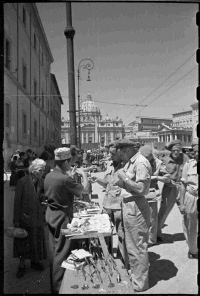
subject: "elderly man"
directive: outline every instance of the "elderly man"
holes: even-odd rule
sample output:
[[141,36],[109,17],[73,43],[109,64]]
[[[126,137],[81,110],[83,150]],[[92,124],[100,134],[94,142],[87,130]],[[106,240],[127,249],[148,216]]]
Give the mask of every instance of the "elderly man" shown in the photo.
[[188,254],[188,259],[197,259],[198,257],[197,239],[198,231],[198,214],[197,210],[198,188],[198,175],[197,171],[198,151],[198,142],[193,144],[193,150],[195,154],[195,159],[191,159],[184,165],[183,170],[181,181],[180,196],[180,210],[183,215],[183,229],[189,249]]
[[88,181],[86,173],[81,169],[77,167],[76,172],[82,176],[83,180],[83,184],[80,184],[71,177],[71,160],[72,158],[70,148],[66,148],[59,148],[54,151],[55,155],[55,169],[47,175],[44,182],[44,186],[45,194],[48,200],[48,204],[46,212],[46,220],[49,231],[50,266],[51,282],[51,287],[52,293],[58,294],[65,270],[61,266],[62,262],[69,256],[71,249],[71,241],[61,234],[61,228],[67,228],[67,224],[71,221],[73,213],[73,204],[74,196],[80,196],[82,192],[88,188]]
[[184,164],[189,160],[188,156],[187,155],[182,153],[182,148],[181,141],[179,140],[175,140],[171,142],[165,147],[170,151],[170,155],[163,158],[163,162],[166,166],[170,174],[171,182],[169,183],[165,183],[163,187],[162,193],[162,197],[160,209],[158,215],[158,232],[157,239],[158,241],[162,241],[162,229],[165,221],[172,209],[175,203],[175,202],[179,203],[180,180],[182,176],[182,172]]
[[151,225],[149,231],[149,241],[148,243],[149,247],[157,243],[157,234],[158,212],[158,199],[160,196],[160,191],[158,185],[158,181],[165,183],[170,183],[170,175],[166,167],[162,161],[156,157],[155,156],[154,151],[151,146],[147,145],[144,146],[140,148],[140,153],[149,160],[152,170],[151,182],[149,192],[146,196],[147,200],[151,209]]
[[149,264],[148,255],[148,236],[150,224],[150,208],[145,196],[149,191],[152,171],[149,161],[138,151],[139,147],[138,143],[135,143],[126,139],[121,139],[118,144],[123,162],[126,163],[124,167],[116,172],[116,179],[115,184],[122,188],[121,194],[122,198],[122,214],[125,237],[126,248],[127,250],[131,272],[130,276],[133,289],[139,292],[147,290],[149,288],[148,277]]
[[114,141],[109,144],[109,152],[111,160],[108,164],[107,169],[104,174],[104,179],[93,177],[93,180],[105,188],[106,190],[103,202],[103,209],[110,217],[113,223],[116,227],[116,231],[118,235],[118,244],[119,250],[122,256],[123,262],[128,269],[128,260],[124,237],[124,233],[122,227],[121,201],[121,191],[120,187],[113,184],[114,180],[115,173],[122,167],[121,161],[122,161],[121,157],[117,148],[118,141]]

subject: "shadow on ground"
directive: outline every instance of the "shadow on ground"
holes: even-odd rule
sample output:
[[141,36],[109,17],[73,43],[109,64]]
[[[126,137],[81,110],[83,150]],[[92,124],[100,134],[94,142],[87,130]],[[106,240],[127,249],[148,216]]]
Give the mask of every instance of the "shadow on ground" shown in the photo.
[[172,278],[176,276],[178,271],[177,267],[176,267],[172,261],[165,259],[160,259],[160,255],[157,254],[153,252],[149,252],[149,260],[150,264],[149,273],[149,282],[150,288],[154,286],[160,281],[162,280],[167,281]]
[[185,239],[184,234],[182,233],[169,234],[163,233],[162,236],[162,242],[158,242],[157,244],[164,244],[162,243],[168,244],[173,243],[177,241],[184,241]]

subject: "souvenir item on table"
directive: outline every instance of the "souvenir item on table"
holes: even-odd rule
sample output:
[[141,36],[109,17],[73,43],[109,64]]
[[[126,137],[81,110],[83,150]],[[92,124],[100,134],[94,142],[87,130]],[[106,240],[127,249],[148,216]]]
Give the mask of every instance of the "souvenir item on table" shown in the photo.
[[71,253],[66,260],[63,261],[61,267],[72,270],[78,270],[82,268],[86,263],[86,258],[92,257],[92,254],[88,252],[83,249],[77,249],[72,251],[71,252]]
[[106,232],[111,232],[111,223],[108,214],[97,214],[90,217],[73,218],[71,224],[67,224],[67,229],[64,229],[62,230],[63,234],[68,235],[81,234],[89,232],[97,232],[101,233]]
[[[74,204],[75,208],[76,208],[77,212],[74,213],[74,217],[88,217],[95,214],[99,214],[101,210],[99,204],[94,202],[89,203],[80,201],[76,201]],[[84,210],[83,208],[84,206]]]

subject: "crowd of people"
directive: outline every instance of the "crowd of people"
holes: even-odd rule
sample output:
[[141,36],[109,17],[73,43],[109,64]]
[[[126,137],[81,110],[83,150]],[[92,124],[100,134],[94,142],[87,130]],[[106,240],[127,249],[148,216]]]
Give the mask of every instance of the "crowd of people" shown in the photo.
[[[183,230],[188,246],[188,259],[196,259],[198,255],[197,244],[197,209],[198,187],[197,162],[198,156],[198,143],[193,143],[192,149],[188,155],[182,152],[181,142],[177,139],[166,145],[165,150],[159,151],[148,145],[141,145],[126,139],[122,139],[112,142],[104,149],[80,150],[75,146],[58,148],[54,151],[55,161],[54,169],[45,164],[49,156],[45,150],[38,159],[30,149],[13,156],[12,163],[12,169],[13,179],[16,185],[16,190],[14,206],[14,226],[25,228],[28,233],[28,237],[21,239],[15,239],[14,246],[14,256],[19,258],[17,277],[22,277],[25,272],[25,259],[30,259],[32,268],[42,270],[43,266],[41,262],[46,257],[47,249],[44,237],[44,228],[48,228],[49,237],[48,244],[48,251],[50,263],[50,280],[52,293],[58,294],[65,271],[61,266],[62,262],[67,258],[73,247],[72,241],[61,235],[61,229],[66,228],[73,216],[73,206],[74,196],[81,198],[84,194],[88,194],[91,184],[97,182],[106,190],[103,202],[103,212],[107,213],[115,226],[118,237],[118,246],[122,261],[129,275],[134,292],[146,291],[149,287],[149,271],[148,248],[163,241],[162,234],[162,228],[175,203],[178,205],[183,221]],[[105,169],[104,178],[91,177],[88,171],[93,170],[96,163],[104,163]],[[160,193],[160,182],[164,183]],[[23,171],[23,175],[19,175],[18,171]],[[157,206],[160,199],[160,208]],[[46,201],[44,210],[44,200]]]
[[[162,228],[175,203],[178,205],[180,212],[183,216],[183,230],[188,246],[188,259],[197,259],[198,255],[197,242],[197,209],[198,187],[197,161],[198,159],[198,143],[193,143],[192,150],[188,157],[186,154],[182,153],[181,141],[175,140],[166,145],[167,153],[160,152],[148,145],[140,147],[139,143],[135,143],[126,139],[109,143],[111,162],[109,163],[103,179],[93,178],[93,181],[98,183],[107,189],[103,203],[104,209],[110,216],[116,228],[119,243],[118,244],[124,264],[130,275],[131,281],[134,291],[142,292],[149,288],[148,275],[149,268],[148,253],[148,248],[157,243],[163,241],[162,234]],[[161,193],[158,185],[158,181],[164,183]],[[158,210],[158,200],[161,198],[160,208]]]

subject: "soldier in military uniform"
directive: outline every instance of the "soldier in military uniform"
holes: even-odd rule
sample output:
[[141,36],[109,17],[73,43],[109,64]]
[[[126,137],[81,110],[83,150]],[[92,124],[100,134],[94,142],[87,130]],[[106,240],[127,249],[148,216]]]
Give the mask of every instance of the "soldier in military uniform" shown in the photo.
[[157,243],[157,233],[158,211],[158,200],[160,197],[160,190],[158,186],[158,181],[165,183],[170,183],[170,175],[165,165],[161,160],[154,156],[154,151],[150,145],[146,145],[140,148],[140,153],[148,159],[151,165],[152,171],[151,182],[149,190],[149,192],[146,196],[148,202],[151,209],[151,225],[149,231],[149,240],[148,245],[151,246]]
[[124,263],[126,268],[128,268],[128,258],[125,244],[124,235],[122,228],[122,224],[121,203],[121,189],[119,186],[113,185],[114,179],[115,174],[122,166],[121,162],[122,160],[118,151],[117,152],[118,146],[117,148],[118,141],[114,141],[109,144],[109,150],[111,161],[108,163],[107,168],[104,174],[104,178],[103,179],[92,177],[93,182],[96,182],[102,186],[106,189],[104,198],[103,203],[103,210],[110,216],[111,220],[116,227],[116,231],[118,235],[118,246],[123,259],[123,263]]
[[171,182],[169,183],[165,183],[163,187],[162,194],[161,204],[158,215],[158,228],[157,241],[162,241],[162,229],[167,218],[173,207],[176,202],[179,204],[180,179],[181,179],[183,167],[185,163],[189,160],[188,156],[186,154],[182,153],[182,148],[181,141],[179,140],[174,140],[167,145],[166,144],[166,149],[170,150],[170,155],[166,156],[162,159],[164,164],[166,165],[167,169],[170,174]]
[[126,139],[121,139],[118,144],[122,159],[125,164],[123,168],[118,170],[115,175],[115,184],[121,187],[122,207],[122,216],[126,247],[128,254],[130,269],[130,277],[133,289],[135,291],[141,292],[146,290],[149,288],[148,275],[149,268],[148,249],[148,241],[150,222],[150,208],[145,196],[149,191],[152,171],[149,161],[138,151],[139,147],[139,143],[135,143]]
[[191,159],[184,164],[183,171],[181,180],[180,197],[180,210],[183,215],[183,231],[189,248],[188,255],[188,259],[197,259],[198,257],[197,239],[198,231],[198,214],[197,210],[198,188],[198,176],[197,172],[198,150],[198,143],[194,143],[193,150],[195,154],[195,159]]

